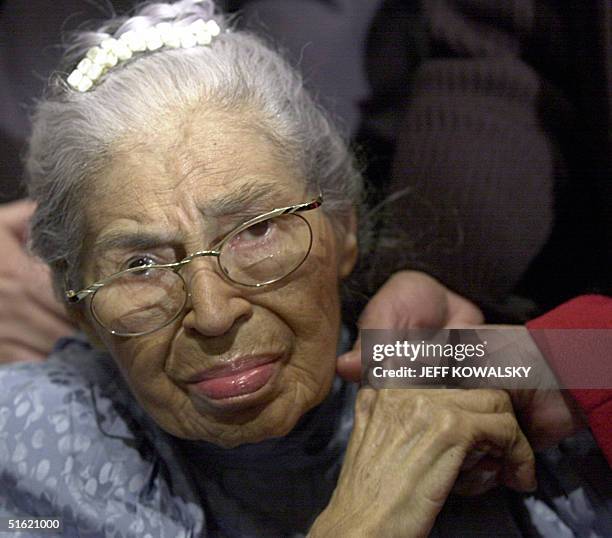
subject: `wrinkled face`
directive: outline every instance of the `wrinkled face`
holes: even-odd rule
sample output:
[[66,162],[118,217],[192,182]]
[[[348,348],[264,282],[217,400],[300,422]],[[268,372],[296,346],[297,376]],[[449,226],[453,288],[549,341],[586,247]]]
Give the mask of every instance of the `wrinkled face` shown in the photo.
[[[337,234],[320,208],[303,214],[313,231],[313,244],[309,256],[296,272],[278,283],[257,289],[236,285],[221,277],[215,258],[198,258],[180,271],[192,296],[177,321],[151,334],[129,338],[113,336],[94,321],[87,307],[81,313],[84,328],[104,343],[114,357],[138,401],[163,429],[181,438],[209,441],[226,447],[286,434],[304,413],[327,396],[335,371],[335,354],[340,323],[338,284],[351,271],[356,251],[354,233]],[[122,142],[92,195],[87,212],[88,232],[83,281],[88,285],[125,268],[142,256],[156,263],[173,263],[196,251],[209,249],[230,230],[253,216],[278,208],[311,200],[295,170],[278,156],[274,145],[258,129],[245,126],[226,114],[208,112],[190,117],[142,140]],[[104,240],[112,236],[115,240],[111,246]]]

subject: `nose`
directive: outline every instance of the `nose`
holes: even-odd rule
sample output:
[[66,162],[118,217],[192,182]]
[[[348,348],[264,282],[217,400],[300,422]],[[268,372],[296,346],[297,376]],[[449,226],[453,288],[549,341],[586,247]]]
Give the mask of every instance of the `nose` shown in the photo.
[[202,265],[191,273],[190,278],[186,278],[190,292],[190,299],[187,313],[183,319],[183,325],[186,331],[195,332],[208,337],[220,336],[230,331],[236,322],[241,319],[250,317],[252,310],[252,306],[249,300],[243,296],[243,290],[227,281],[213,269]]

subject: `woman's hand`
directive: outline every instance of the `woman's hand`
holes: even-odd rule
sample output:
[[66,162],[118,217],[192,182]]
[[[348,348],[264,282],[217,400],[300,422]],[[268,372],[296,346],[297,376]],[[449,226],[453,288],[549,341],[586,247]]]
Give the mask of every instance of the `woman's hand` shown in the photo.
[[[418,271],[401,271],[392,275],[367,304],[358,321],[359,329],[389,329],[436,328],[479,325],[484,322],[483,314],[473,303],[451,291],[431,276]],[[350,351],[338,357],[337,370],[340,376],[351,381],[359,381],[361,372],[361,341],[359,337]]]
[[[478,328],[484,321],[482,314],[474,304],[456,294],[428,275],[417,271],[401,271],[392,275],[365,307],[358,323],[360,330],[367,329],[455,328]],[[551,371],[540,389],[532,390],[509,390],[515,411],[532,446],[537,450],[553,446],[563,439],[586,427],[586,419],[576,403],[572,401],[567,392],[551,385],[550,380],[554,376]],[[523,364],[545,368],[546,361],[531,338],[527,329],[516,326],[506,326],[513,331],[505,331],[509,338],[517,338],[514,342],[508,340],[505,364]],[[359,381],[361,373],[361,342],[359,337],[352,350],[338,357],[337,370],[340,376],[351,381]],[[503,326],[481,325],[482,329],[503,329]],[[516,351],[521,351],[523,355],[519,362],[512,354]],[[525,352],[532,358],[525,359]]]
[[29,201],[21,201],[0,205],[0,251],[2,255],[0,262],[0,364],[20,360],[44,359],[57,339],[74,331],[63,307],[53,295],[50,277],[48,268],[39,261],[27,254],[24,247],[28,222],[34,210],[34,203]]
[[[456,486],[459,490],[472,493],[486,490],[497,482],[522,492],[535,489],[534,455],[514,416],[509,396],[504,391],[431,389],[382,390],[361,389],[357,398],[355,423],[338,483],[328,506],[317,519],[309,535],[313,538],[332,536],[338,538],[359,536],[412,537],[427,536],[456,481],[470,453],[484,454],[470,470],[464,470],[461,480]],[[482,468],[489,469],[489,483],[471,481],[472,476],[482,476]]]

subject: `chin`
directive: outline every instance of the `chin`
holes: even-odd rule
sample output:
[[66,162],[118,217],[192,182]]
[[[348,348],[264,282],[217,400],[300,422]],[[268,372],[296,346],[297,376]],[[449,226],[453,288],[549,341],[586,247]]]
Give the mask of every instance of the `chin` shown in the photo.
[[211,436],[210,434],[189,436],[189,439],[197,441],[205,441],[223,448],[231,449],[242,445],[258,443],[270,439],[283,437],[289,434],[297,423],[300,417],[296,420],[289,420],[278,424],[262,426],[258,424],[248,424],[232,427],[222,427]]
[[211,427],[205,437],[200,436],[200,440],[204,440],[224,448],[234,448],[246,444],[258,443],[270,439],[284,437],[292,431],[303,416],[312,408],[319,404],[323,398],[317,401],[312,401],[310,405],[299,407],[295,404],[295,397],[291,396],[292,404],[288,406],[286,400],[272,402],[280,405],[271,405],[266,407],[250,420],[229,424],[216,424],[213,433]]

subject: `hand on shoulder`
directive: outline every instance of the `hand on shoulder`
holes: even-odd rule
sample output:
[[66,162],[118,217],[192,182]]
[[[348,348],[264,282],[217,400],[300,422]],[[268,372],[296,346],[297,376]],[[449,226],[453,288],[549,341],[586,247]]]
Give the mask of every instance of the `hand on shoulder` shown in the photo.
[[24,360],[41,360],[46,357],[57,339],[75,331],[63,307],[53,295],[50,277],[48,268],[25,251],[28,223],[35,207],[33,202],[23,200],[6,204],[0,205],[0,251],[2,255],[0,262],[0,364],[10,362]]

